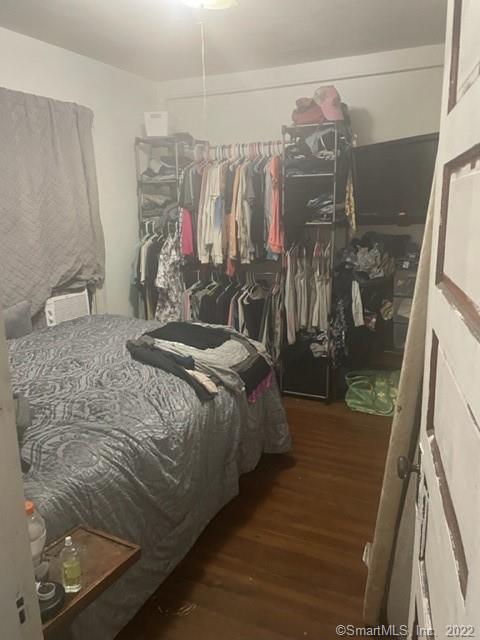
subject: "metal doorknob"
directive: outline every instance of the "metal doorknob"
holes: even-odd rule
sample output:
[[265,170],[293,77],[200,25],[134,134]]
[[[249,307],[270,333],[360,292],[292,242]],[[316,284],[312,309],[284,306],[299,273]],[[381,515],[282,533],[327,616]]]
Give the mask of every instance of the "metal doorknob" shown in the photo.
[[400,456],[397,460],[397,473],[399,478],[403,480],[407,479],[411,473],[420,473],[420,466],[412,463],[408,458],[404,456]]

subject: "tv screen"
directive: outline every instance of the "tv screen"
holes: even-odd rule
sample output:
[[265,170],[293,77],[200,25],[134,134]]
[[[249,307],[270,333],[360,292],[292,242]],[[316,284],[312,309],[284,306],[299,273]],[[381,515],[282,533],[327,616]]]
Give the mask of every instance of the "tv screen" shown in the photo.
[[392,223],[398,218],[404,218],[406,222],[421,222],[426,216],[434,171],[438,142],[438,133],[429,134],[358,147],[354,148],[355,168],[355,201],[358,220],[368,222],[387,222]]

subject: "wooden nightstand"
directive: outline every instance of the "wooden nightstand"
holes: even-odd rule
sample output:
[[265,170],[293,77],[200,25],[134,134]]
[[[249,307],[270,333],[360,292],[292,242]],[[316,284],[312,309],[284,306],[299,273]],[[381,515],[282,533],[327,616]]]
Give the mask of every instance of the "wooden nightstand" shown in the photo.
[[98,530],[93,529],[83,526],[79,526],[45,548],[45,557],[50,561],[50,579],[61,583],[61,576],[59,556],[64,544],[65,536],[70,535],[74,543],[81,551],[82,579],[82,588],[77,594],[67,594],[64,605],[58,613],[44,623],[43,628],[44,639],[48,637],[62,627],[71,623],[73,619],[119,578],[131,566],[139,559],[141,551],[139,546]]

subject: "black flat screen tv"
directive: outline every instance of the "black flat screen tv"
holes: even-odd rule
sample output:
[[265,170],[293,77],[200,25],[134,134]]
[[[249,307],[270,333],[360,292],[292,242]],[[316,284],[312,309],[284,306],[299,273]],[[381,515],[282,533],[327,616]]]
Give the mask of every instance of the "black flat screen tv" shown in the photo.
[[360,224],[405,224],[420,223],[425,220],[430,194],[438,145],[438,133],[429,134],[362,146],[354,148],[355,200],[357,219]]

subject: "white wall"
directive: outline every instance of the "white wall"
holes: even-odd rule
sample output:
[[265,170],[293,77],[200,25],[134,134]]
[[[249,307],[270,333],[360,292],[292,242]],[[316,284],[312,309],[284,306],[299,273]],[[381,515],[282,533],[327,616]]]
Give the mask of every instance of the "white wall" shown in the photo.
[[94,113],[94,138],[98,178],[101,216],[106,240],[106,283],[104,288],[108,312],[131,315],[132,309],[129,301],[130,273],[134,244],[138,236],[135,165],[133,147],[134,137],[140,134],[144,111],[155,110],[157,106],[157,95],[155,83],[77,54],[7,30],[0,28],[0,86],[57,99],[76,102],[91,108]]
[[[207,78],[208,104],[208,117],[207,132],[203,128],[202,105],[202,83],[200,78],[160,83],[158,87],[160,108],[168,108],[177,130],[187,130],[197,137],[206,137],[213,143],[225,143],[275,139],[279,138],[281,125],[289,123],[296,98],[303,96],[311,97],[320,84],[335,84],[344,100],[350,107],[354,130],[358,135],[358,143],[362,144],[431,132],[438,130],[440,109],[444,51],[442,44],[422,47],[232,74],[211,76]],[[207,67],[208,63],[208,45],[207,41]]]
[[198,137],[208,137],[212,143],[274,139],[279,137],[281,124],[289,122],[295,99],[300,96],[311,96],[318,85],[333,82],[351,109],[353,125],[361,144],[434,131],[438,129],[443,58],[443,47],[439,45],[225,75],[208,77],[208,124],[205,132],[202,117],[201,79],[197,78],[161,83],[155,83],[77,54],[7,30],[0,28],[0,86],[82,104],[91,108],[95,114],[94,137],[97,165],[101,214],[106,240],[106,309],[112,313],[132,314],[129,298],[131,261],[138,230],[133,140],[141,131],[144,111],[167,107],[177,130],[186,130]]

